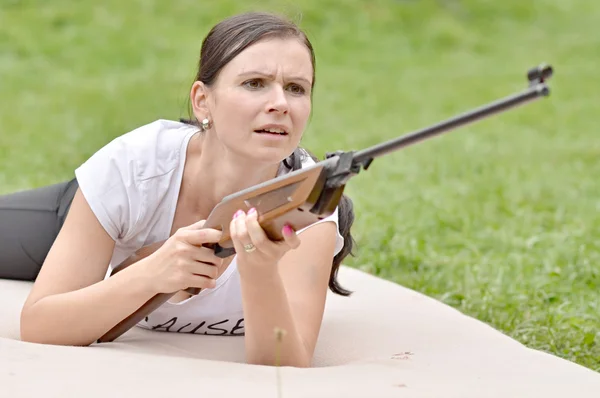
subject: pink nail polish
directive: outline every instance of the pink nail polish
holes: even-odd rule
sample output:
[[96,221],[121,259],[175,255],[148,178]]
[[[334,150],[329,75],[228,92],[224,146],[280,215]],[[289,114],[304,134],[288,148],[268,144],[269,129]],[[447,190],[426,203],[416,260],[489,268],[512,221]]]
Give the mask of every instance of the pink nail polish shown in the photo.
[[255,208],[251,208],[248,212],[248,214],[252,214],[256,213],[256,209]]
[[240,210],[239,210],[235,212],[233,216],[234,219],[241,215],[242,211]]
[[283,228],[283,230],[284,234],[289,236],[293,234],[294,232],[293,228],[290,225],[286,224]]

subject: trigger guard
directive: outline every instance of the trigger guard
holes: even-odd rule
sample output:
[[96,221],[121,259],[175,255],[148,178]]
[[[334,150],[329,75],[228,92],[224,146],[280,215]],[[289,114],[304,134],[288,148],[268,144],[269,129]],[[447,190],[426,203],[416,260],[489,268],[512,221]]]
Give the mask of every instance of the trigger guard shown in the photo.
[[214,252],[217,257],[224,258],[228,257],[236,253],[234,247],[229,248],[225,248],[221,246],[217,243],[214,248]]

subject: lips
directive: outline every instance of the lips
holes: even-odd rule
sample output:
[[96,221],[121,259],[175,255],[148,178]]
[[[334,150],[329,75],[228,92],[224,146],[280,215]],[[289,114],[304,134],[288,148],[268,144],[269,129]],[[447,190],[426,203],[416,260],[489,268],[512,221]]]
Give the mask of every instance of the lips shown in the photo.
[[288,134],[284,132],[274,132],[263,130],[255,130],[256,133],[262,134],[279,135],[284,136]]
[[284,126],[274,125],[266,125],[268,126],[263,126],[259,129],[255,129],[254,132],[261,134],[282,135],[288,135],[288,130]]

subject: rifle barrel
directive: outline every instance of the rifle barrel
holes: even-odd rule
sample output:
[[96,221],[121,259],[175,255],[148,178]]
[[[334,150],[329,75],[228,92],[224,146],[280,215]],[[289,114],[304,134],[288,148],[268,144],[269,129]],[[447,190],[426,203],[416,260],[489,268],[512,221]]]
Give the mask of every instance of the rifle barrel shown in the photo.
[[536,99],[540,97],[549,95],[549,89],[545,83],[539,83],[529,87],[528,89],[520,93],[512,95],[454,117],[429,127],[417,131],[396,139],[391,140],[357,152],[354,155],[353,164],[365,163],[369,163],[373,158],[381,156],[400,148],[408,146],[431,137],[454,129],[461,126],[472,123],[478,120],[523,104]]

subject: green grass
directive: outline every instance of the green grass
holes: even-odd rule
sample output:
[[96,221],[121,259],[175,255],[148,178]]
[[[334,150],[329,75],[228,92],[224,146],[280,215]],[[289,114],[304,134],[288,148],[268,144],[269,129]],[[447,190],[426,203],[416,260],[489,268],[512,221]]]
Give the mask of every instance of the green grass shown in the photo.
[[389,1],[339,1],[325,0],[241,2],[156,1],[106,1],[97,6],[87,1],[0,1],[0,193],[48,184],[70,178],[78,165],[112,138],[157,118],[177,118],[186,114],[186,98],[195,70],[201,40],[216,21],[235,12],[261,8],[300,17],[317,51],[317,84],[313,118],[302,143],[320,156],[335,149],[360,149],[404,134],[526,88],[525,70],[544,61],[555,66],[551,97],[376,160],[371,167],[349,182],[347,192],[354,200],[357,217],[353,231],[358,244],[357,257],[348,259],[347,263],[437,298],[489,324],[533,348],[546,351],[600,371],[600,185],[595,180],[600,173],[600,141],[596,138],[600,99],[596,67],[600,62],[600,3],[587,0],[535,1],[505,0]]

